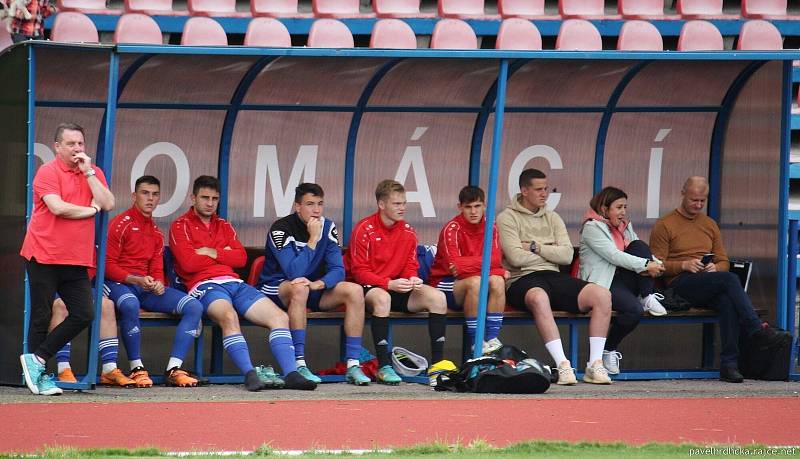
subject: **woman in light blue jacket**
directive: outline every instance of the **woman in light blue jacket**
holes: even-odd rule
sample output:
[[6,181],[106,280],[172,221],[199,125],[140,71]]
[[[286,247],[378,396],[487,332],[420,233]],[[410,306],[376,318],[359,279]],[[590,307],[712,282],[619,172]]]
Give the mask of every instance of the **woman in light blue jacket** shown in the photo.
[[620,188],[606,187],[591,199],[589,209],[584,216],[579,250],[580,260],[580,278],[610,289],[612,296],[612,308],[617,314],[611,325],[603,353],[603,363],[610,374],[618,374],[621,355],[617,348],[622,339],[638,325],[643,311],[658,316],[668,313],[658,301],[664,297],[654,291],[654,278],[660,276],[664,270],[663,264],[652,256],[649,246],[638,238],[627,218],[627,196]]

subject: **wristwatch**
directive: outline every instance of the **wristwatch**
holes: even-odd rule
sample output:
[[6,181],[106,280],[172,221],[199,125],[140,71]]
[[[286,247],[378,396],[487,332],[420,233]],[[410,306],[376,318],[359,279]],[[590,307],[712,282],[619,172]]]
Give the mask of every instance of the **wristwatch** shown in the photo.
[[535,254],[536,253],[537,245],[535,241],[532,241],[530,244],[530,251]]
[[92,168],[91,168],[84,172],[85,177],[88,178],[96,175],[96,171]]
[[95,215],[99,214],[101,210],[100,206],[96,205],[97,204],[93,204],[90,206],[96,210]]

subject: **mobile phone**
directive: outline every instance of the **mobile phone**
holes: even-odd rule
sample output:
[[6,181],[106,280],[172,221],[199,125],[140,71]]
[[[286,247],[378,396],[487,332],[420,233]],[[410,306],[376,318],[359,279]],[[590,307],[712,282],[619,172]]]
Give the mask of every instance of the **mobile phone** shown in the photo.
[[701,261],[703,265],[707,265],[713,261],[714,255],[713,253],[708,253],[704,254]]

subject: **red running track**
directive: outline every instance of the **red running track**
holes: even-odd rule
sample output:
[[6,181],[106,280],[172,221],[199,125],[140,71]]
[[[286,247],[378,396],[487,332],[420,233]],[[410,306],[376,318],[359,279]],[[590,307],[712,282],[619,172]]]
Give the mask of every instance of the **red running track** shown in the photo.
[[466,444],[475,439],[483,439],[497,446],[529,440],[597,441],[635,444],[657,442],[716,444],[800,445],[800,398],[768,398],[712,399],[693,398],[689,399],[549,399],[318,401],[129,403],[45,403],[0,405],[0,452],[34,452],[48,446],[69,446],[85,448],[153,446],[166,451],[215,451],[252,450],[265,443],[276,449],[366,449],[439,442]]

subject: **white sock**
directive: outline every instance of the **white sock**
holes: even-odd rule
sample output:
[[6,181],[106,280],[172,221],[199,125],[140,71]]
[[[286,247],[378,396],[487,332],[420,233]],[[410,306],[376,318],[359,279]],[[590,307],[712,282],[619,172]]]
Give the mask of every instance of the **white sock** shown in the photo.
[[118,364],[114,363],[104,363],[102,366],[102,373],[108,373],[116,369]]
[[174,357],[170,357],[170,358],[167,365],[166,370],[169,370],[176,367],[180,368],[183,362],[183,360]]
[[138,359],[134,360],[129,360],[130,368],[132,370],[138,367],[144,367],[144,366],[141,359]]
[[305,360],[303,359],[297,359],[296,361],[296,365],[299,367],[303,366],[307,366]]
[[561,339],[558,339],[545,343],[545,347],[550,354],[554,361],[557,367],[562,362],[568,360],[565,355]]
[[57,365],[57,369],[58,373],[62,373],[64,370],[72,368],[71,367],[69,362],[58,362]]
[[590,350],[589,361],[586,366],[590,366],[594,361],[602,359],[602,355],[605,345],[606,341],[606,337],[593,337],[589,337]]
[[348,359],[347,362],[347,367],[348,369],[354,366],[359,366],[359,360],[355,359]]
[[34,356],[39,363],[43,365],[45,365],[46,361],[42,358],[37,355],[34,354]]

